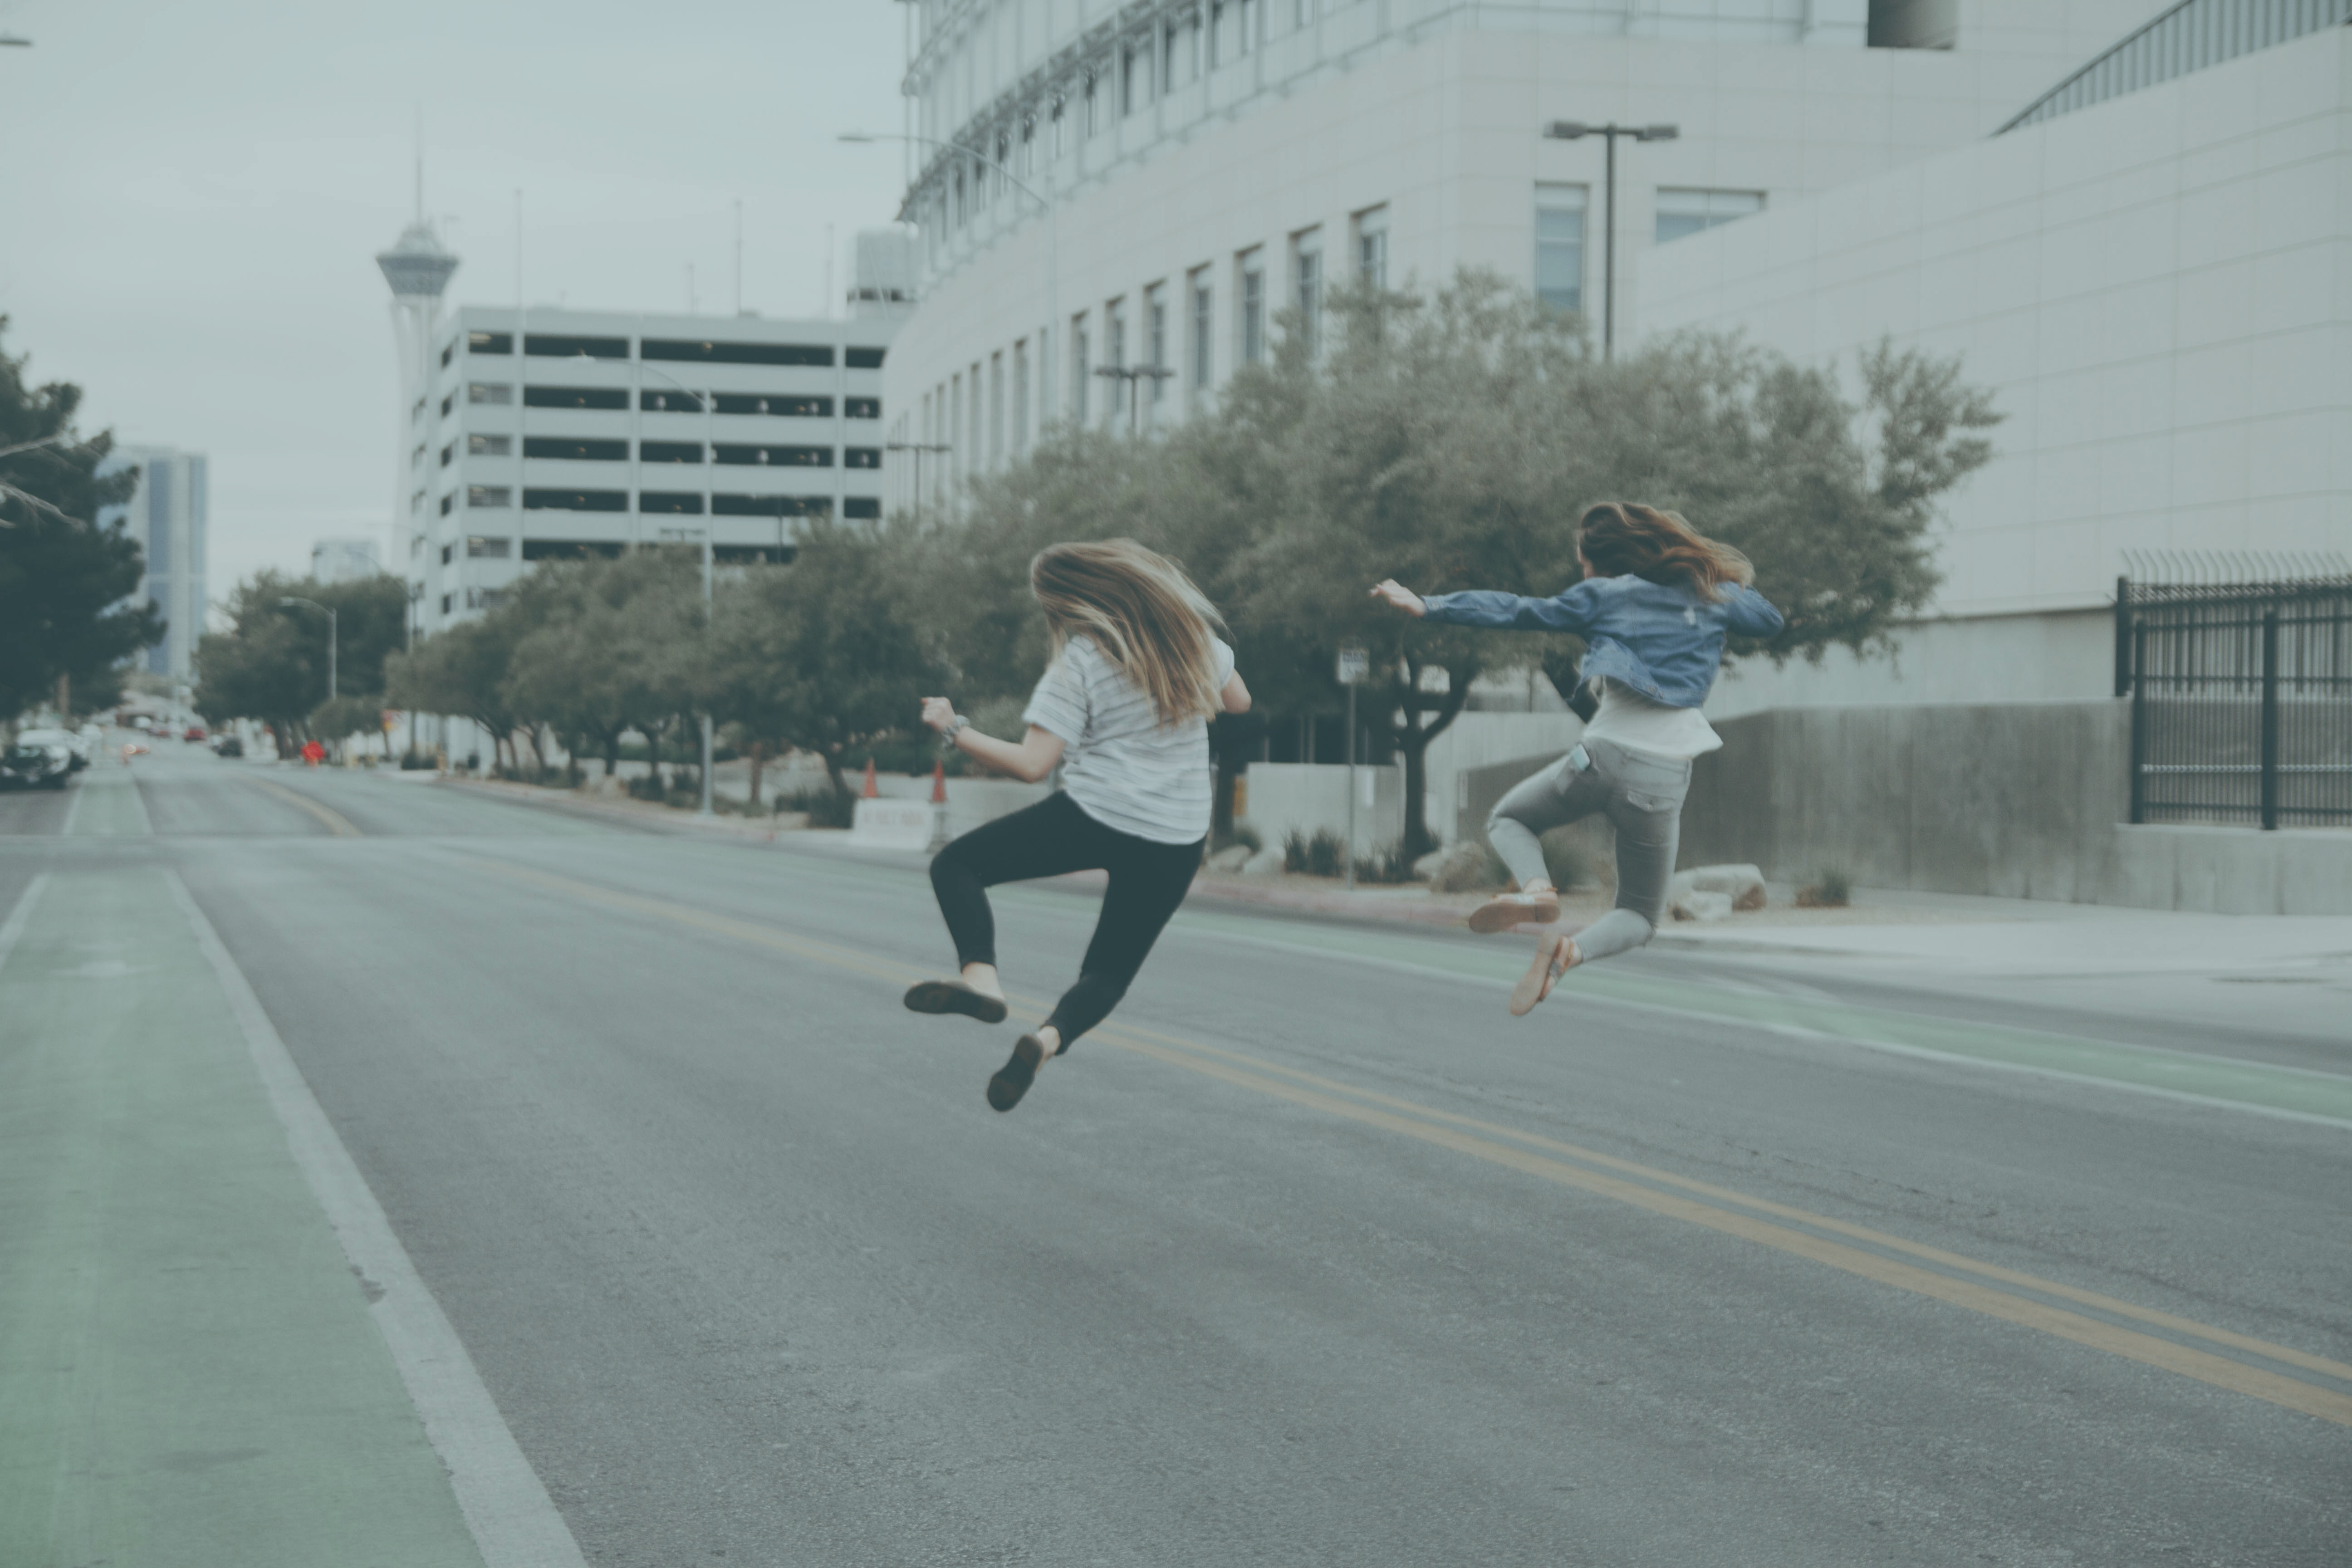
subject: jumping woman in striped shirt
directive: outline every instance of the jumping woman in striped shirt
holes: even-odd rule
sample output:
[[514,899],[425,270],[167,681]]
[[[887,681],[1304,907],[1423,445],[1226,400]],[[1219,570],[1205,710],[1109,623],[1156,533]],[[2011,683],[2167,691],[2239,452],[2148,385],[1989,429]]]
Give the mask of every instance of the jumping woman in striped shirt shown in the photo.
[[946,697],[926,698],[921,717],[959,750],[992,769],[1035,783],[1063,763],[1063,787],[1045,801],[963,834],[934,858],[930,876],[961,964],[960,978],[919,983],[904,997],[908,1009],[1000,1022],[1006,1016],[986,887],[1097,868],[1108,871],[1108,893],[1077,979],[1035,1032],[1024,1035],[986,1089],[989,1105],[1003,1112],[1019,1103],[1041,1066],[1108,1016],[1126,991],[1198,870],[1212,809],[1206,719],[1216,712],[1246,712],[1251,701],[1229,646],[1213,633],[1218,613],[1179,566],[1130,540],[1052,545],[1032,560],[1031,585],[1054,638],[1055,655],[1024,711],[1025,737],[1016,744],[976,732]]

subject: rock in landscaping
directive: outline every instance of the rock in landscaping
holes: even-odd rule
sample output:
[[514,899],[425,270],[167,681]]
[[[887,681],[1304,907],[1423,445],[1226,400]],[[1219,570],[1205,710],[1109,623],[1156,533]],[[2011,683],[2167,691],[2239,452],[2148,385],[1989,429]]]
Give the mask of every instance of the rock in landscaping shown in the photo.
[[1206,865],[1213,869],[1224,872],[1236,872],[1241,870],[1252,858],[1255,853],[1247,844],[1236,843],[1211,854],[1207,858]]
[[1677,921],[1712,922],[1727,920],[1733,911],[1733,900],[1727,893],[1693,889],[1669,903],[1670,915]]
[[1285,869],[1285,856],[1280,847],[1268,847],[1250,855],[1241,868],[1241,874],[1246,877],[1270,877],[1281,875]]
[[1721,894],[1727,898],[1730,910],[1745,912],[1763,909],[1767,901],[1765,884],[1759,869],[1756,866],[1733,864],[1696,868],[1676,873],[1669,886],[1669,907],[1678,906],[1688,896],[1696,893]]

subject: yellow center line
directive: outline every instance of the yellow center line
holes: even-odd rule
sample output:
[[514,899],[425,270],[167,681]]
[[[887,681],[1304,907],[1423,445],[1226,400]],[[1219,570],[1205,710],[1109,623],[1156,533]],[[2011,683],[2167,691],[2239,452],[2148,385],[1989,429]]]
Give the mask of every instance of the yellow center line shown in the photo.
[[[1742,1239],[2342,1425],[2352,1426],[2352,1394],[2029,1298],[1760,1217],[1769,1215],[2009,1285],[2070,1301],[2350,1383],[2352,1366],[2078,1289],[1566,1143],[1346,1084],[1234,1051],[1115,1020],[1093,1032],[1097,1041],[1250,1091],[1386,1131]],[[900,982],[930,977],[933,971],[663,900],[622,892],[500,861],[489,862],[500,873],[581,901],[638,912],[883,980]],[[1021,1008],[1034,1017],[1045,1011],[1034,998],[1019,997]],[[1548,1149],[1583,1163],[1552,1157],[1537,1150]],[[1731,1212],[1728,1203],[1757,1213]]]
[[332,837],[357,837],[363,836],[359,828],[341,814],[304,795],[275,781],[247,775],[247,781],[306,812],[325,826]]

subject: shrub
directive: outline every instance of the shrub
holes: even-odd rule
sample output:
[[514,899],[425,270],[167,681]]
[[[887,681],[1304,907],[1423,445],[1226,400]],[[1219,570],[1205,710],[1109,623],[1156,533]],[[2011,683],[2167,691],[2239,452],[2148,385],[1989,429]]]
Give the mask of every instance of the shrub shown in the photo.
[[1236,845],[1245,846],[1255,855],[1264,848],[1262,837],[1255,829],[1245,825],[1236,825],[1229,835],[1212,847],[1212,853]]
[[1285,837],[1285,870],[1317,876],[1336,878],[1341,875],[1344,868],[1344,847],[1339,837],[1328,829],[1318,829],[1311,837],[1304,837],[1295,828]]
[[431,755],[411,749],[403,754],[400,760],[400,768],[403,772],[433,770],[436,764]]
[[1849,905],[1851,890],[1850,877],[1842,868],[1829,868],[1821,871],[1816,881],[1799,889],[1795,901],[1800,908],[1842,908]]
[[665,791],[661,779],[655,773],[649,773],[628,780],[626,786],[627,794],[631,798],[659,804],[665,797]]
[[1406,857],[1402,842],[1376,848],[1371,856],[1357,858],[1355,865],[1356,880],[1360,884],[1402,884],[1416,880],[1412,860]]
[[853,825],[856,797],[848,792],[823,788],[804,791],[776,803],[777,811],[793,811],[806,814],[809,827],[846,828]]

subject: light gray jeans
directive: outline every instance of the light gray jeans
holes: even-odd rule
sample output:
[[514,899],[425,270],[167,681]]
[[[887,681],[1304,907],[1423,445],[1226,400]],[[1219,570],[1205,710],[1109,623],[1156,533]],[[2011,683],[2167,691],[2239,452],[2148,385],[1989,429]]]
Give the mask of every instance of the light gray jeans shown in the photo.
[[1663,917],[1678,847],[1679,816],[1691,777],[1690,760],[1662,758],[1597,740],[1575,746],[1561,761],[1520,783],[1497,802],[1486,825],[1490,844],[1521,885],[1549,876],[1538,837],[1542,832],[1603,812],[1615,828],[1616,905],[1612,911],[1575,935],[1580,959],[1589,962],[1646,944]]

